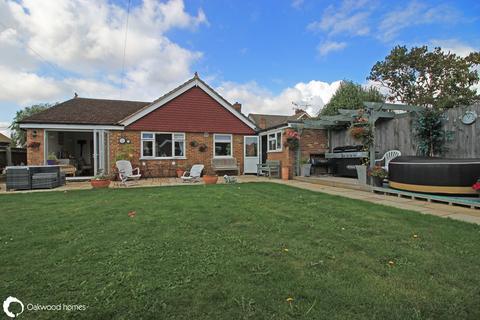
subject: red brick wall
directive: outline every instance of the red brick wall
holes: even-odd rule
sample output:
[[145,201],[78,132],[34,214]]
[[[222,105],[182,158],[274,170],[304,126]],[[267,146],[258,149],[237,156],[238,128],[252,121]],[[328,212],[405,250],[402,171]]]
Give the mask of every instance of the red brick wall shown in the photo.
[[[27,129],[26,132],[27,138],[26,136],[27,148],[27,165],[45,165],[44,156],[44,129]],[[28,146],[35,142],[40,144],[37,148],[28,147]],[[34,138],[34,131],[36,131],[36,135]]]
[[[141,131],[112,131],[110,134],[110,157],[112,172],[114,172],[115,167],[116,155],[124,149],[126,150],[130,149],[131,158],[129,159],[134,167],[138,167],[143,171],[146,169],[155,176],[174,176],[177,165],[185,168],[189,168],[194,164],[204,164],[205,168],[204,173],[211,171],[211,160],[213,157],[213,133],[209,133],[206,138],[203,133],[185,133],[185,137],[186,159],[140,159],[141,155]],[[243,171],[243,135],[233,135],[233,155],[239,163],[241,174]],[[203,144],[207,146],[206,152],[200,152],[198,146],[193,147],[189,144],[193,141],[197,141],[198,145]],[[120,137],[128,138],[131,142],[130,146],[126,144],[122,145],[118,142]],[[223,172],[218,173],[223,175]]]
[[[309,160],[310,154],[320,154],[328,152],[328,139],[326,130],[314,129],[306,129],[302,131],[300,141],[300,149],[301,159],[308,158]],[[281,160],[281,167],[288,166],[289,168],[289,175],[291,179],[295,172],[295,168],[297,152],[290,150],[288,146],[285,146],[286,138],[284,129],[282,139],[283,146],[281,152],[267,152],[267,160]]]
[[314,129],[304,129],[301,134],[300,146],[301,154],[302,159],[305,158],[309,159],[310,154],[321,154],[327,152],[329,148],[328,143],[328,138],[326,130]]

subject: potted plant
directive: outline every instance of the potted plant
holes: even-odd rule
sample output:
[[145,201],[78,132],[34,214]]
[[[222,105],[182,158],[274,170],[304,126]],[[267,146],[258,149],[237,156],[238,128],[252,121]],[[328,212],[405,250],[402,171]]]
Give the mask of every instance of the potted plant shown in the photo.
[[388,175],[387,171],[383,168],[380,166],[374,166],[369,172],[369,174],[372,178],[372,185],[376,187],[382,187],[383,185],[383,181]]
[[181,166],[179,166],[177,165],[176,169],[176,173],[178,178],[182,177],[183,173],[184,175],[185,169],[185,168]]
[[57,163],[57,158],[55,154],[56,153],[51,152],[51,154],[50,152],[47,158],[47,165],[56,165]]
[[476,190],[479,194],[480,196],[480,178],[475,182],[477,183],[473,184],[472,189]]
[[[363,146],[363,151],[368,152],[373,144],[373,131],[370,122],[369,124],[367,119],[363,117],[363,113],[359,111],[359,115],[352,124],[349,131],[352,138],[356,140],[360,141]],[[357,173],[357,177],[360,184],[364,185],[368,185],[367,165],[369,162],[369,157],[362,159],[362,164],[355,166]]]
[[91,186],[95,189],[104,188],[108,188],[111,182],[111,178],[109,175],[105,174],[101,171],[99,171],[99,173],[90,180]]
[[311,164],[309,159],[307,158],[305,158],[301,160],[301,175],[305,177],[309,177],[310,176],[311,168],[312,164]]
[[212,169],[208,169],[204,175],[203,176],[203,180],[205,184],[216,184],[218,181],[218,176]]
[[289,149],[293,151],[297,149],[299,146],[300,135],[297,131],[293,130],[286,130],[285,133],[286,140],[284,144],[285,147],[289,147]]

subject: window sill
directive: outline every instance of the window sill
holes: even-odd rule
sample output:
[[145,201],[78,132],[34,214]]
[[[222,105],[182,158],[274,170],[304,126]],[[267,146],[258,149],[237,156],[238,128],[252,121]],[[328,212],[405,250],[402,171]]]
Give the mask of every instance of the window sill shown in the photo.
[[230,159],[235,157],[232,156],[215,156],[212,158],[221,159]]
[[278,153],[283,151],[283,149],[279,150],[272,151],[274,150],[268,151],[266,152],[269,153]]

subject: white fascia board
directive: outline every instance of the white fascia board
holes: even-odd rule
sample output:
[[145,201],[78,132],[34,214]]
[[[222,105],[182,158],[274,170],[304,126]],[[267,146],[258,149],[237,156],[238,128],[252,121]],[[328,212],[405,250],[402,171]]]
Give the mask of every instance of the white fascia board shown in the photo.
[[124,130],[124,126],[106,125],[92,125],[70,124],[53,124],[31,123],[23,123],[25,124],[20,124],[20,128],[25,129],[45,129],[68,130]]
[[262,136],[270,134],[276,132],[281,131],[285,129],[287,129],[291,127],[290,125],[286,125],[286,126],[279,127],[270,129],[269,130],[260,132],[259,135]]

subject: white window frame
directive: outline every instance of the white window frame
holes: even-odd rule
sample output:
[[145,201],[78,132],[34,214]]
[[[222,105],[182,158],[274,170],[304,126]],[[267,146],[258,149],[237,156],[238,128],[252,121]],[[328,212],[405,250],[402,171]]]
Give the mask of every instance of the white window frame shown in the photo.
[[[283,149],[283,145],[282,141],[283,137],[282,130],[276,130],[278,131],[268,132],[267,135],[267,152],[281,152]],[[270,146],[270,141],[275,141],[275,149],[271,149]],[[280,134],[280,146],[281,147],[277,148],[278,142],[278,134]],[[273,139],[269,136],[271,135],[273,134],[275,135]]]
[[[233,150],[233,135],[231,134],[222,134],[218,133],[220,134],[214,134],[213,143],[213,157],[216,158],[233,158],[234,151]],[[215,148],[217,135],[224,136],[229,136],[230,138],[230,142],[231,146],[230,151],[231,154],[228,156],[216,156],[215,152]]]
[[[184,132],[157,132],[143,131],[139,134],[141,134],[141,160],[158,159],[186,159],[186,136]],[[155,156],[156,152],[156,135],[159,134],[170,134],[172,138],[172,156],[168,157],[157,157]],[[182,156],[175,156],[175,134],[182,134],[183,136],[183,145],[184,155]],[[146,141],[153,141],[152,156],[144,156],[143,151],[143,142]],[[144,139],[143,136],[145,134],[152,134],[154,138],[150,139]]]

